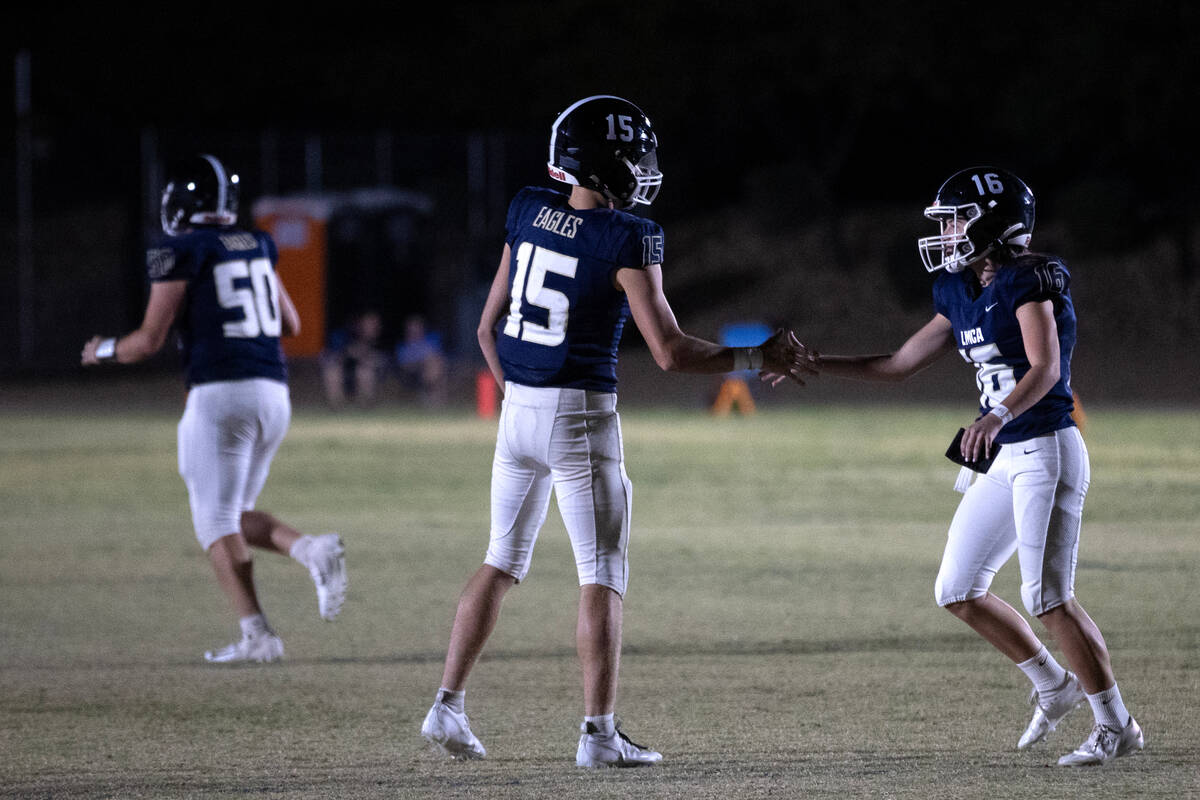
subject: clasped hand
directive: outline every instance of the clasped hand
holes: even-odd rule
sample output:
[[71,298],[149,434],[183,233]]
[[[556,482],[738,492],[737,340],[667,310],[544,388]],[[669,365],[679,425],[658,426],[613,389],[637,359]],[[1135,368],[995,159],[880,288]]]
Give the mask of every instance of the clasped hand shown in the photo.
[[775,386],[786,379],[790,379],[801,385],[806,385],[802,377],[819,375],[817,354],[801,343],[792,331],[779,328],[773,336],[760,345],[763,355],[763,365],[759,375],[761,380]]

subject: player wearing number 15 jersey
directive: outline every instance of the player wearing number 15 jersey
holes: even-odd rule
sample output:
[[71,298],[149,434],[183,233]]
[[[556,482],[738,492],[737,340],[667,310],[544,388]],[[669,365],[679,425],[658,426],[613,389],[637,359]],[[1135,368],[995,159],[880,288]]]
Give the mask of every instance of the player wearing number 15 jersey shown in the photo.
[[[1071,416],[1070,364],[1077,334],[1068,270],[1058,258],[1028,251],[1036,216],[1033,192],[1018,176],[993,166],[959,171],[943,184],[925,215],[940,224],[940,234],[919,239],[919,250],[928,270],[945,270],[934,282],[935,317],[891,355],[820,357],[822,373],[869,380],[904,380],[955,348],[976,370],[981,413],[965,429],[959,450],[967,462],[996,457],[984,473],[964,467],[956,488],[965,493],[951,524],[935,588],[935,600],[1017,664],[1032,682],[1033,718],[1016,744],[1021,750],[1043,741],[1065,715],[1087,699],[1096,720],[1090,737],[1077,749],[1059,759],[1060,766],[1100,764],[1143,748],[1143,733],[1124,705],[1101,632],[1074,596],[1074,584],[1082,510],[1090,479],[1089,454]],[[1021,614],[989,590],[994,575],[1015,552],[1018,556],[1023,606],[1050,631],[1072,670],[1057,663]]]
[[186,407],[178,427],[178,464],[187,488],[196,537],[208,554],[217,578],[239,618],[241,638],[225,648],[204,654],[209,662],[275,661],[283,656],[282,641],[269,625],[257,598],[249,546],[291,556],[307,568],[317,586],[319,614],[329,620],[339,614],[346,588],[344,548],[339,535],[306,536],[254,506],[290,422],[291,407],[280,337],[299,333],[300,319],[275,270],[278,252],[267,233],[236,228],[239,178],[212,155],[200,155],[174,166],[161,198],[162,226],[167,238],[148,250],[146,262],[151,292],[141,327],[123,337],[94,337],[83,347],[82,364],[136,363],[160,351],[173,325],[178,328],[188,388]]
[[642,109],[617,96],[592,96],[570,105],[551,125],[549,176],[572,187],[569,194],[531,187],[518,192],[509,209],[506,244],[477,330],[481,349],[504,396],[492,471],[490,540],[483,566],[473,574],[459,600],[440,688],[421,728],[422,736],[453,758],[484,757],[485,750],[470,728],[464,709],[466,679],[494,626],[505,593],[528,574],[534,545],[554,491],[574,552],[580,590],[577,647],[583,672],[584,716],[575,762],[582,767],[635,766],[661,761],[661,753],[635,744],[614,726],[614,709],[620,651],[623,597],[627,588],[632,484],[626,475],[616,398],[618,342],[630,314],[662,369],[714,373],[757,367],[796,379],[809,368],[807,352],[782,330],[757,348],[733,349],[683,334],[662,291],[663,232],[657,224],[629,212],[654,200],[663,179],[657,163],[658,138]]
[[572,208],[566,195],[547,189],[527,188],[519,192],[510,206],[507,225],[511,259],[508,288],[510,303],[496,347],[505,378],[517,384],[536,387],[552,386],[615,393],[618,345],[629,310],[622,290],[613,280],[617,267],[643,269],[663,262],[664,233],[657,223],[614,208]]

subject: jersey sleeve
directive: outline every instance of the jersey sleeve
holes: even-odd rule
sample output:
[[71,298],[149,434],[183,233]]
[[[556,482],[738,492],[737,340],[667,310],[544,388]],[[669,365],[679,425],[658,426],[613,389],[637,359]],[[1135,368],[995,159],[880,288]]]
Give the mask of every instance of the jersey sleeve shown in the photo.
[[146,251],[146,271],[150,282],[160,282],[180,280],[188,280],[194,276],[197,262],[193,248],[180,248],[172,246],[172,242],[164,242]]
[[1070,282],[1070,275],[1065,266],[1059,261],[1050,259],[1039,261],[1012,271],[1012,280],[1009,290],[1013,310],[1029,302],[1052,301],[1057,307],[1068,293]]
[[279,259],[278,248],[272,236],[261,231],[257,233],[261,238],[264,251],[273,265],[277,265]]
[[506,222],[506,243],[512,245],[520,230],[523,209],[528,202],[532,192],[531,187],[525,187],[517,192],[510,203],[507,213]]
[[619,267],[643,268],[656,264],[662,264],[664,260],[664,234],[660,225],[653,221],[639,218],[636,223],[630,226],[629,234],[623,241],[617,256],[616,262]]
[[947,298],[948,289],[950,277],[949,273],[942,272],[934,281],[932,289],[934,311],[937,313],[948,318],[950,317],[950,305]]

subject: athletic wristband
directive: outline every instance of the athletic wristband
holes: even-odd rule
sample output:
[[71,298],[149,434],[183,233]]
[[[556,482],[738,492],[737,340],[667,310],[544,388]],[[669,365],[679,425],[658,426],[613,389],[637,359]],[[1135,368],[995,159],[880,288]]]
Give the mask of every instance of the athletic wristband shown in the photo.
[[117,337],[102,339],[96,347],[95,356],[98,362],[115,361],[117,356],[116,349]]
[[1013,415],[1006,406],[999,404],[991,409],[989,413],[998,417],[1001,421],[1003,425],[1007,424],[1012,421]]
[[751,348],[734,348],[733,352],[734,356],[734,371],[754,370],[761,369],[763,362],[763,354],[760,348],[755,347]]

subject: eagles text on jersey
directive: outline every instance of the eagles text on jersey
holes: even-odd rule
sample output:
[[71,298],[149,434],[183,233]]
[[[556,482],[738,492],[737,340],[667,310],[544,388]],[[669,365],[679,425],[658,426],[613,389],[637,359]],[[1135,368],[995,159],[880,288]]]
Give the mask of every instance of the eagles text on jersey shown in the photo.
[[1052,389],[1033,406],[1003,427],[995,440],[1000,444],[1021,441],[1074,425],[1072,418],[1073,400],[1070,384],[1070,362],[1076,338],[1076,318],[1069,292],[1070,276],[1062,262],[1042,255],[1027,255],[998,270],[993,281],[983,288],[972,270],[941,274],[934,283],[934,308],[952,322],[956,342],[962,357],[976,368],[981,413],[986,413],[1005,398],[1030,368],[1016,314],[1022,304],[1048,300],[1052,302],[1060,349],[1060,376]]
[[266,378],[286,382],[287,374],[280,343],[282,325],[279,304],[279,285],[275,270],[278,254],[273,240],[266,233],[223,227],[199,227],[178,236],[166,237],[147,252],[147,274],[152,282],[187,280],[187,300],[177,323],[181,336],[181,346],[188,385],[251,378]]
[[509,273],[510,308],[500,324],[498,351],[506,379],[529,386],[550,386],[616,392],[617,347],[629,312],[625,296],[614,285],[614,273],[621,267],[640,268],[663,262],[663,233],[659,224],[622,211],[603,208],[580,210],[568,206],[566,194],[529,186],[518,193],[510,205],[507,220],[507,239],[512,255]]

